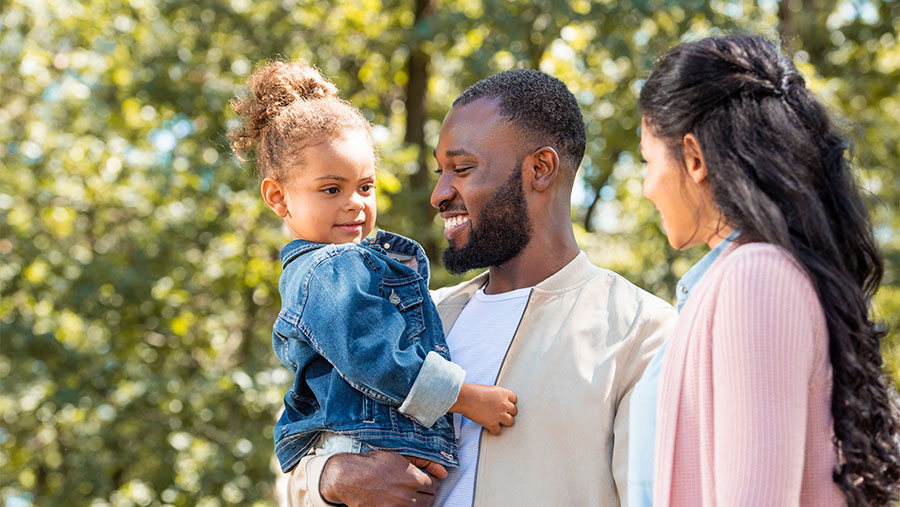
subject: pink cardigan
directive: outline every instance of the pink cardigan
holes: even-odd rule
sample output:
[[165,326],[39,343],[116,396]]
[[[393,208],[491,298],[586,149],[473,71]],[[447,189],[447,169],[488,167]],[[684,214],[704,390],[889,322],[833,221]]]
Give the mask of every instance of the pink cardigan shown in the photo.
[[827,328],[824,314],[811,281],[789,254],[777,247],[763,242],[729,247],[712,265],[685,304],[665,353],[659,384],[654,480],[654,506],[795,506],[844,505],[844,497],[831,478],[838,457],[832,441],[831,393],[832,369],[829,361]]

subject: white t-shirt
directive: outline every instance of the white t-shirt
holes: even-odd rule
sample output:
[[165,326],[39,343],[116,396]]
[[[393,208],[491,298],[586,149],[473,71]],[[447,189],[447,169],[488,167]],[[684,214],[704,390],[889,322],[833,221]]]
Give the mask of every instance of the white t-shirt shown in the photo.
[[[500,294],[489,295],[479,290],[465,306],[450,331],[447,339],[452,361],[466,370],[465,382],[490,385],[495,384],[501,366],[520,321],[532,288],[524,288]],[[460,468],[448,469],[449,475],[442,482],[436,497],[436,505],[447,507],[472,507],[475,477],[482,426],[458,414],[453,414],[458,438]]]

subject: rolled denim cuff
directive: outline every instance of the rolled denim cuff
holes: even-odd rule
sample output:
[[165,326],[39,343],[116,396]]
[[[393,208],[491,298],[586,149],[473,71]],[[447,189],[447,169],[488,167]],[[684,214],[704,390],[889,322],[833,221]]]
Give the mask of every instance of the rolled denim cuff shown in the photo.
[[397,411],[412,418],[426,428],[432,426],[438,418],[446,414],[456,401],[465,376],[465,371],[459,366],[445,359],[435,352],[429,352],[417,376],[409,393]]

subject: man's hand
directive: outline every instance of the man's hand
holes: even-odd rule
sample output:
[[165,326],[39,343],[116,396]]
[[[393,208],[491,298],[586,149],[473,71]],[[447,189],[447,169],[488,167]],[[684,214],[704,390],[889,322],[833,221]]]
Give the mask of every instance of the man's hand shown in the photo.
[[502,426],[511,426],[514,422],[514,418],[517,414],[517,396],[508,389],[498,386],[464,383],[460,390],[457,401],[450,409],[451,412],[459,413],[482,426],[490,433],[496,435],[500,433]]
[[[440,465],[420,458],[408,458],[395,453],[384,451],[374,451],[369,453],[359,454],[338,454],[331,457],[326,464],[320,479],[320,493],[327,502],[338,504],[345,504],[350,507],[363,506],[432,506],[439,483],[438,478],[447,477],[447,471]],[[431,475],[418,468],[424,467]]]

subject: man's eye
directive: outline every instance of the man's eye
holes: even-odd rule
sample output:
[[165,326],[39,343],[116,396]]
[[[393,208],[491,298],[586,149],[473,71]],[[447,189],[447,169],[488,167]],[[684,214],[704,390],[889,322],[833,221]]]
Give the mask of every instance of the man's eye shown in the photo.
[[472,166],[468,166],[464,167],[459,167],[454,169],[454,172],[458,174],[460,174],[472,169]]

